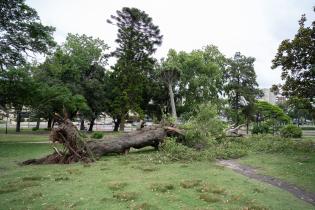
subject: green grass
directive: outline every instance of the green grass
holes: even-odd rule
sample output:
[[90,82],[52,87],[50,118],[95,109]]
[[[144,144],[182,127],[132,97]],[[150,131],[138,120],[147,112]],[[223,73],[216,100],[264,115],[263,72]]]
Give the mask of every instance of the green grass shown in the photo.
[[240,162],[257,168],[260,172],[260,173],[277,177],[299,186],[303,187],[308,190],[315,192],[315,153],[299,153],[283,154],[279,153],[269,154],[261,154],[251,154],[247,156],[242,158]]
[[25,134],[21,133],[23,134],[0,134],[0,143],[8,143],[25,142],[48,142],[48,135],[46,134]]
[[315,209],[311,205],[297,199],[290,194],[272,186],[249,179],[230,170],[216,165],[212,162],[205,161],[197,162],[184,162],[154,163],[152,156],[158,152],[152,150],[134,151],[125,156],[116,155],[103,157],[98,162],[87,165],[82,164],[60,165],[19,166],[18,163],[29,158],[41,157],[51,152],[49,144],[12,143],[16,140],[21,141],[13,136],[9,135],[0,144],[0,209],[7,209],[142,209],[277,209]]

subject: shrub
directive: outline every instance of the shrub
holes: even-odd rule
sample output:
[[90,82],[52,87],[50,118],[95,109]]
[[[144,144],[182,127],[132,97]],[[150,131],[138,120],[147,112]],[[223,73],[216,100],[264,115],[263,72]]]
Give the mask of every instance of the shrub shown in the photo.
[[210,160],[214,159],[214,154],[209,150],[197,151],[197,150],[190,147],[188,147],[180,143],[176,142],[176,138],[166,138],[161,148],[164,153],[165,156],[170,160],[175,161],[184,160],[188,161],[197,160]]
[[35,131],[40,130],[36,127],[34,127],[33,126],[32,131]]
[[99,139],[103,138],[104,134],[101,132],[94,132],[91,136],[91,138],[98,139]]
[[280,131],[281,136],[285,138],[301,138],[302,136],[302,129],[294,125],[286,125],[288,126],[284,126]]
[[269,133],[269,126],[266,124],[259,124],[257,125],[258,124],[254,125],[252,130],[252,134],[265,134]]
[[170,115],[168,114],[163,114],[162,117],[161,124],[165,126],[171,126],[175,124],[176,123],[176,119]]
[[189,147],[193,147],[197,149],[203,149],[208,147],[216,142],[216,139],[219,139],[223,137],[224,133],[225,124],[218,118],[218,114],[217,107],[208,103],[209,104],[203,104],[198,106],[196,110],[196,115],[192,116],[187,123],[183,126],[186,131],[185,136],[183,143]]

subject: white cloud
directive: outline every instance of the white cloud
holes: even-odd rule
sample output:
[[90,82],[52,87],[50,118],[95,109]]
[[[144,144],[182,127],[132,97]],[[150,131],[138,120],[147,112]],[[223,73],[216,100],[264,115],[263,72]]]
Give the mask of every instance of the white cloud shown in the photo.
[[159,26],[164,37],[163,44],[156,53],[157,58],[164,57],[170,48],[187,51],[198,49],[208,44],[215,44],[226,55],[231,58],[237,50],[247,56],[251,56],[256,58],[255,66],[258,82],[261,87],[269,87],[273,84],[280,82],[280,71],[270,69],[271,63],[280,42],[284,39],[293,37],[298,27],[297,21],[302,13],[306,13],[309,18],[314,19],[314,13],[312,13],[312,2],[308,0],[280,0],[276,1],[270,0],[216,0],[208,1],[197,0],[193,1],[183,0],[162,0],[158,1],[138,0],[88,0],[26,0],[27,4],[36,9],[43,23],[56,27],[55,39],[60,43],[64,41],[67,33],[79,33],[101,38],[114,49],[117,28],[105,22],[109,17],[124,6],[136,7],[145,11],[153,18],[154,23]]

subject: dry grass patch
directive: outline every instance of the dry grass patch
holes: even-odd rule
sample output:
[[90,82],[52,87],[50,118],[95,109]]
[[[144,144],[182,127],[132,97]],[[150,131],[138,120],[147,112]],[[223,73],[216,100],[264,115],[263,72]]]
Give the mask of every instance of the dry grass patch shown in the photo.
[[67,181],[71,179],[68,177],[57,177],[56,176],[55,181]]
[[225,189],[219,187],[215,185],[205,183],[203,184],[195,190],[198,192],[202,193],[209,192],[215,194],[221,194],[219,195],[225,194]]
[[131,201],[135,200],[138,196],[139,195],[135,192],[118,192],[113,194],[113,198],[116,198],[117,200],[124,201]]
[[153,183],[150,187],[151,190],[153,191],[162,192],[162,193],[175,189],[175,186],[173,184],[167,183]]
[[211,194],[207,194],[203,193],[205,194],[200,194],[199,197],[199,199],[204,201],[210,203],[220,202],[221,200],[217,195]]
[[40,184],[38,182],[34,181],[25,181],[19,182],[21,181],[16,181],[14,182],[10,182],[3,186],[0,190],[0,194],[11,193],[9,192],[14,192],[25,189],[26,188],[30,187],[39,186]]
[[111,182],[109,183],[108,184],[108,188],[112,190],[113,191],[121,190],[127,186],[128,184],[124,182]]
[[68,169],[66,170],[69,174],[78,175],[82,173],[79,169],[78,169],[72,168],[74,169]]
[[130,209],[133,210],[158,210],[159,208],[151,204],[144,202],[146,203],[136,204],[135,206],[131,206]]
[[43,180],[48,179],[47,177],[37,176],[27,176],[29,177],[24,177],[23,176],[22,181],[39,181]]
[[186,189],[191,188],[193,188],[200,185],[202,181],[200,180],[184,180],[180,182],[180,186]]

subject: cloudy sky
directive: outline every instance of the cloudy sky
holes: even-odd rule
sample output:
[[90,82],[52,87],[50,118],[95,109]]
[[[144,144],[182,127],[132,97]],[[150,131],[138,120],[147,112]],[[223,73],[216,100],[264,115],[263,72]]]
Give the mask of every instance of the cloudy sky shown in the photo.
[[314,20],[315,16],[312,9],[315,4],[312,0],[153,0],[55,0],[26,0],[27,4],[36,9],[43,23],[56,27],[55,37],[59,44],[65,41],[67,33],[85,34],[103,39],[112,49],[116,46],[114,42],[117,34],[117,27],[106,23],[111,14],[125,6],[138,8],[145,11],[153,18],[153,22],[159,26],[164,37],[162,45],[155,54],[156,58],[165,57],[170,48],[187,51],[199,49],[208,44],[214,44],[228,57],[232,57],[237,50],[246,56],[252,56],[256,58],[255,67],[258,82],[261,87],[269,87],[273,84],[280,82],[280,70],[270,70],[271,62],[281,41],[293,37],[297,30],[301,14],[305,13],[309,20]]

